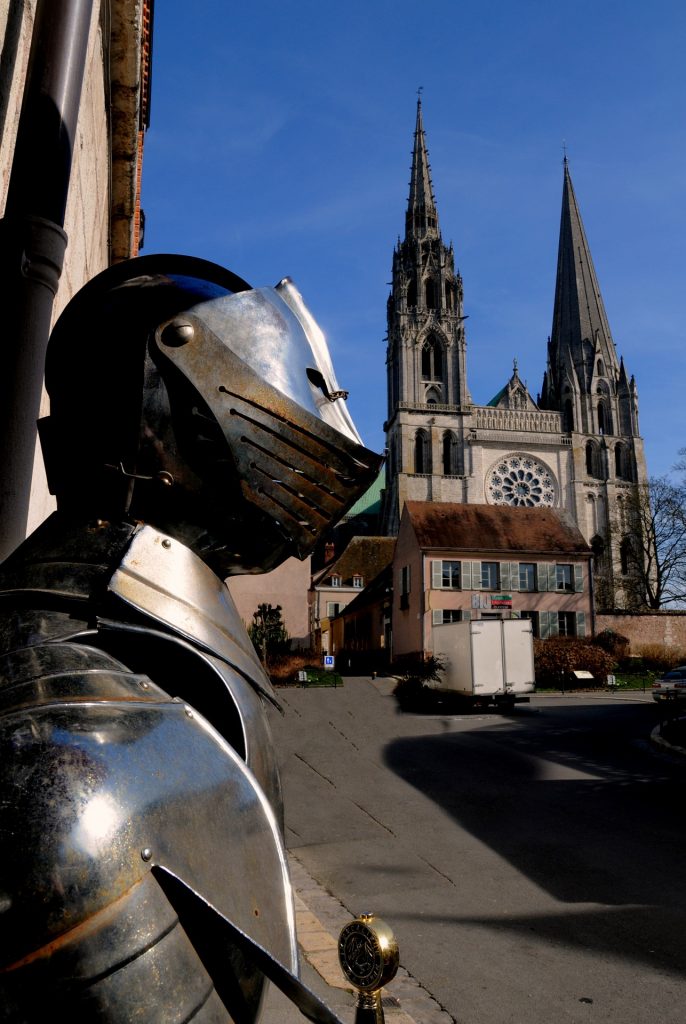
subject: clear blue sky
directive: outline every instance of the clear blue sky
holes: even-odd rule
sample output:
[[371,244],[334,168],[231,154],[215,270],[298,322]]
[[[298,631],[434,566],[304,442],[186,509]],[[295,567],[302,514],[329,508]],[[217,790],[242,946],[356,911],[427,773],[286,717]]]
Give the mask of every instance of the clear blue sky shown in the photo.
[[534,398],[540,389],[552,316],[562,182],[563,140],[618,354],[636,377],[649,473],[668,473],[686,441],[684,425],[686,248],[686,5],[675,0],[567,0],[464,0],[369,0],[230,3],[225,0],[158,0],[155,12],[151,122],[146,141],[143,181],[146,232],[144,252],[183,252],[219,262],[257,286],[291,275],[328,336],[340,385],[350,391],[349,407],[367,445],[381,451],[386,413],[385,314],[393,246],[404,225],[417,88],[422,86],[424,120],[443,239],[453,242],[464,283],[469,387],[476,403],[487,403],[510,376],[514,356]]

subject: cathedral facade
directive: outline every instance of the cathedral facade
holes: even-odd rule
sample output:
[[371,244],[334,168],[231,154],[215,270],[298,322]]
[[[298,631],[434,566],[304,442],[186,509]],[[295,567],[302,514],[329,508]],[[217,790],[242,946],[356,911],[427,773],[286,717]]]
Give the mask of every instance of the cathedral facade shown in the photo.
[[600,608],[627,607],[632,603],[628,583],[631,493],[647,479],[643,445],[639,432],[637,385],[617,356],[567,164],[565,158],[561,220],[553,322],[541,392],[534,401],[514,364],[509,380],[487,405],[474,404],[467,383],[467,346],[462,278],[455,270],[453,247],[443,244],[430,172],[420,99],[418,103],[405,234],[393,253],[392,288],[388,301],[387,384],[388,391],[386,488],[383,499],[383,531],[396,535],[403,506],[407,500],[553,508],[566,512],[594,550],[596,604]]

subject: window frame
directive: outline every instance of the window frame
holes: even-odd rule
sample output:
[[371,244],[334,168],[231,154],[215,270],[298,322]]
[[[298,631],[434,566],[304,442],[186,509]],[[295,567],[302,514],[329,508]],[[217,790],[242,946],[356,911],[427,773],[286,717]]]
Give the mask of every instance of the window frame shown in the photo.
[[556,591],[568,593],[572,593],[575,589],[574,584],[574,566],[570,563],[556,563]]
[[[486,591],[496,591],[500,589],[500,563],[496,561],[481,561],[481,590]],[[492,581],[493,570],[495,574],[495,582]],[[489,579],[485,583],[487,575]]]
[[[435,559],[431,561],[431,589],[448,590],[462,590],[462,565],[460,560],[454,559]],[[455,576],[457,577],[457,583],[454,582]],[[450,581],[446,582],[447,577]]]
[[[519,581],[519,591],[527,593],[535,592],[538,590],[537,567],[536,562],[524,563],[520,562],[519,565],[518,577]],[[532,585],[531,586],[523,585],[523,570],[525,568],[531,571],[527,573],[527,577],[530,577]]]

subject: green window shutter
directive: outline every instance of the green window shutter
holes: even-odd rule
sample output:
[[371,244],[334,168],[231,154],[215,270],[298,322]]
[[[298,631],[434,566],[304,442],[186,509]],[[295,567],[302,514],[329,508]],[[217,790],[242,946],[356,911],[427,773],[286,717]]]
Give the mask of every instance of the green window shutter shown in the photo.
[[547,563],[548,573],[548,590],[553,592],[557,590],[557,567],[556,563]]
[[481,582],[481,562],[471,562],[472,586],[473,591],[482,589]]
[[550,613],[546,611],[541,611],[539,614],[539,621],[540,635],[541,639],[547,639],[550,635]]
[[431,588],[438,589],[442,587],[442,560],[433,560],[431,563]]
[[443,623],[443,611],[439,609],[434,609],[432,612],[432,625],[439,625]]
[[471,610],[461,610],[461,621],[471,621],[472,617],[472,613]]
[[512,590],[511,575],[511,564],[507,562],[500,562],[500,585],[503,592]]
[[472,590],[472,584],[471,563],[466,561],[461,561],[461,588],[464,590]]
[[537,568],[538,591],[548,591],[548,563],[538,563]]
[[511,580],[510,585],[510,589],[513,591],[519,591],[519,563],[515,562],[516,563],[510,563],[510,576]]
[[579,637],[586,637],[586,617],[584,612],[577,612],[576,615],[576,635]]
[[583,592],[584,587],[583,584],[583,566],[580,564],[574,564],[574,588],[575,592]]
[[549,637],[559,636],[559,620],[557,612],[549,612]]

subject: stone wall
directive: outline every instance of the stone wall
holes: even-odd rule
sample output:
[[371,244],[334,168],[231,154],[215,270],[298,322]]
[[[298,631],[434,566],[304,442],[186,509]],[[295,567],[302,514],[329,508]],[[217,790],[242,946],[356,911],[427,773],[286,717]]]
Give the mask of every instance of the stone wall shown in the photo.
[[686,653],[686,610],[684,611],[662,611],[650,613],[640,613],[620,612],[596,614],[596,634],[608,628],[630,640],[629,654],[639,654],[641,647],[650,644],[657,644],[683,649]]

